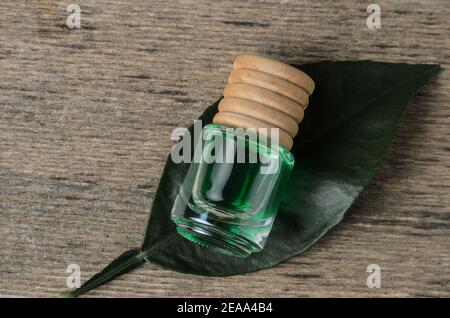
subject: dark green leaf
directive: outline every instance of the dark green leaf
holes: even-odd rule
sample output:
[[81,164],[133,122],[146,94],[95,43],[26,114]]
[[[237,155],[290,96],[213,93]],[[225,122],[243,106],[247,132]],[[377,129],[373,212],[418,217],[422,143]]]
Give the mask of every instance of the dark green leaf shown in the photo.
[[[196,245],[176,234],[174,225],[170,219],[170,211],[180,185],[188,168],[188,164],[175,164],[168,158],[153,204],[141,252],[145,259],[176,271],[213,276],[224,276],[249,272],[271,267],[292,256],[299,254],[313,244],[342,219],[345,213],[374,174],[394,135],[402,113],[412,95],[439,70],[439,66],[425,65],[394,64],[364,61],[354,62],[326,62],[304,65],[299,67],[311,76],[316,84],[316,90],[312,96],[292,152],[296,158],[296,163],[284,201],[279,211],[265,249],[244,259],[224,255]],[[201,118],[204,125],[208,124],[217,110],[217,102],[205,111]],[[108,274],[108,266],[100,275],[97,279]]]
[[[430,65],[391,64],[362,61],[358,62],[323,62],[299,67],[314,79],[317,88],[312,97],[298,136],[295,141],[296,166],[291,177],[287,195],[280,209],[266,246],[263,251],[244,259],[224,255],[196,245],[178,235],[173,236],[163,246],[145,258],[175,271],[214,276],[224,276],[249,272],[271,267],[292,256],[300,253],[309,247],[340,221],[355,199],[374,174],[393,137],[402,113],[411,96],[440,68]],[[176,231],[169,217],[173,201],[188,165],[174,165],[169,158],[158,189],[147,228],[147,232],[142,248],[144,252]],[[202,117],[204,124],[209,123],[218,106],[216,102]]]
[[75,290],[63,292],[59,295],[64,298],[70,298],[77,297],[87,292],[92,289],[104,284],[112,280],[116,277],[124,274],[138,267],[144,263],[144,253],[137,249],[135,250],[130,250],[125,252],[113,261],[100,272],[95,275],[90,279],[84,283],[81,287]]

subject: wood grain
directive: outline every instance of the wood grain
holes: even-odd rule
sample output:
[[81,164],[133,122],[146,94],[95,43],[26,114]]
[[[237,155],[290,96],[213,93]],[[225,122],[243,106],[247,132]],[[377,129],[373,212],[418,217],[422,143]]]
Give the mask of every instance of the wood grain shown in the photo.
[[[377,1],[382,10],[382,28],[370,31],[366,26],[366,1],[197,1],[111,0],[93,1],[21,1],[3,0],[0,26],[0,296],[52,297],[66,288],[67,266],[73,263],[81,265],[83,282],[126,249],[140,245],[147,216],[166,157],[172,145],[170,134],[175,127],[187,125],[221,94],[235,55],[248,52],[266,55],[295,64],[324,60],[372,60],[415,63],[439,63],[443,68],[440,74],[413,98],[400,125],[398,133],[378,173],[342,223],[308,251],[272,269],[250,274],[225,278],[209,278],[171,272],[150,264],[89,293],[89,297],[218,296],[291,296],[450,296],[450,78],[449,7],[447,1]],[[81,29],[67,29],[65,7],[73,2],[82,6]],[[382,271],[382,289],[368,289],[366,267],[372,263],[378,264]]]

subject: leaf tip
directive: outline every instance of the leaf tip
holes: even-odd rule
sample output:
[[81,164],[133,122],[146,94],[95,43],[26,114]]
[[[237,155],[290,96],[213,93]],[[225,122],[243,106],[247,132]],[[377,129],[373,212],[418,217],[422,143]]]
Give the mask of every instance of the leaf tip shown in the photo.
[[425,66],[424,72],[428,74],[430,76],[432,76],[438,73],[442,70],[442,68],[440,64],[421,64],[424,68]]
[[437,73],[442,70],[442,68],[440,64],[430,64],[430,66],[434,73]]
[[75,298],[76,296],[73,291],[65,291],[58,294],[59,298]]

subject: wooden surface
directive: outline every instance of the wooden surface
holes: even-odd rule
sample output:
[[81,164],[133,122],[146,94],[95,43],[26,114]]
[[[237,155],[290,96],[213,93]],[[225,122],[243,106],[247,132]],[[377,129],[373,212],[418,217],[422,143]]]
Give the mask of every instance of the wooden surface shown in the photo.
[[[83,282],[125,250],[139,246],[144,232],[144,226],[166,157],[172,145],[170,134],[175,127],[187,125],[221,94],[236,54],[247,52],[266,55],[289,62],[301,63],[324,60],[351,60],[370,59],[382,61],[442,64],[443,71],[411,101],[392,146],[378,173],[342,223],[335,228],[307,252],[272,269],[246,275],[223,278],[211,278],[175,273],[150,264],[91,292],[87,296],[288,296],[450,296],[450,77],[449,10],[448,1],[378,1],[382,10],[382,28],[373,32],[366,27],[366,1],[193,1],[94,1],[21,1],[3,0],[1,5],[0,42],[0,296],[52,297],[66,288],[66,267],[71,263],[80,264]],[[72,2],[81,5],[81,29],[67,29],[65,7]],[[366,267],[373,262],[381,267],[381,289],[368,289]]]

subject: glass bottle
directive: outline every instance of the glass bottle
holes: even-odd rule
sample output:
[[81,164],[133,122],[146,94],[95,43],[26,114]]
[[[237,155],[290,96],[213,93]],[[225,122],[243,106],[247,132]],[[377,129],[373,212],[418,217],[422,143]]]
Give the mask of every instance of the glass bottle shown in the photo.
[[180,235],[202,246],[215,249],[223,253],[243,258],[263,249],[268,237],[287,186],[289,177],[295,162],[294,156],[289,152],[308,103],[308,97],[314,89],[314,83],[306,74],[291,66],[268,58],[254,55],[242,55],[236,57],[224,95],[219,105],[219,111],[215,116],[212,124],[205,126],[200,139],[195,148],[196,154],[201,154],[191,164],[180,188],[171,213],[171,217]]

